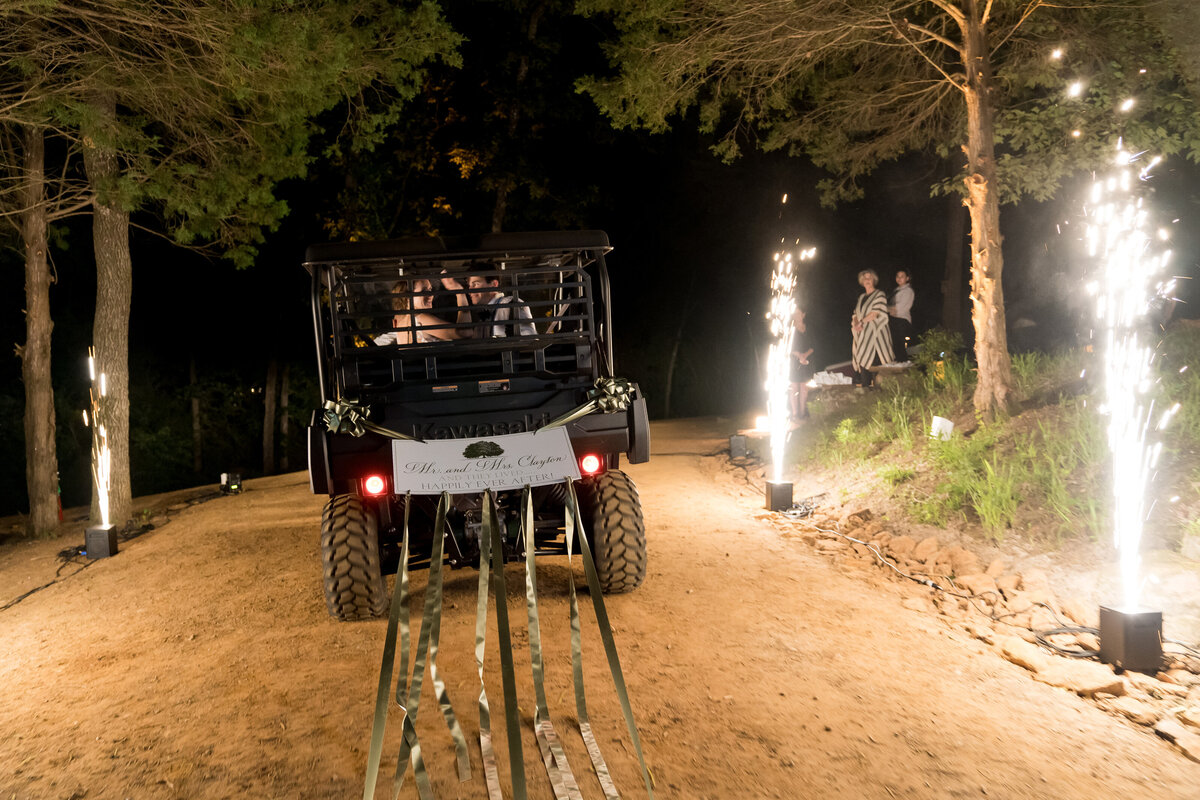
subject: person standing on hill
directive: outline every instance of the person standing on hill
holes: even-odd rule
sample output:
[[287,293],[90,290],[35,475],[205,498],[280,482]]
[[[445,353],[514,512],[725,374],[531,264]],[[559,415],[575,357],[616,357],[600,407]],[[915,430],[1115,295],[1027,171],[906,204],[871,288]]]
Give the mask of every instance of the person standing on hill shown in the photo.
[[912,309],[915,294],[910,282],[910,277],[906,270],[898,270],[895,276],[897,287],[892,294],[891,302],[888,306],[889,328],[896,362],[909,362],[907,347],[913,334]]
[[858,281],[864,291],[858,298],[852,318],[852,365],[855,373],[854,380],[856,387],[869,388],[873,386],[875,374],[868,369],[876,364],[883,365],[894,361],[888,322],[887,299],[885,293],[877,288],[878,276],[874,270],[867,269],[858,273]]

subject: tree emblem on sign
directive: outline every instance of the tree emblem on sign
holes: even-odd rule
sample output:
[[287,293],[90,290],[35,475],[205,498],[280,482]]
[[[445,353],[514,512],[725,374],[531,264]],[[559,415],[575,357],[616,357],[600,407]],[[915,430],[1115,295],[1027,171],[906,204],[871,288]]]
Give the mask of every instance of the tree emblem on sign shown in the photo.
[[473,458],[494,457],[504,454],[504,449],[494,442],[488,441],[479,441],[468,446],[463,452],[463,456],[467,458]]

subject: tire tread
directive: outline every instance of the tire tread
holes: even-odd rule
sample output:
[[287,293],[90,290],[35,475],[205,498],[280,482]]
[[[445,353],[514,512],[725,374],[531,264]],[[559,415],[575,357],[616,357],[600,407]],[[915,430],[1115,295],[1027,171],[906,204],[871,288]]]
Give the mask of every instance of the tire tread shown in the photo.
[[628,475],[619,470],[609,470],[594,480],[592,490],[592,537],[595,560],[602,591],[606,594],[626,593],[638,588],[645,580],[647,563],[645,529],[640,500],[636,487]]
[[323,569],[323,585],[328,613],[337,620],[347,621],[369,619],[382,616],[388,606],[388,593],[382,569],[376,521],[373,513],[358,497],[351,495],[337,495],[326,504],[322,517],[321,546]]

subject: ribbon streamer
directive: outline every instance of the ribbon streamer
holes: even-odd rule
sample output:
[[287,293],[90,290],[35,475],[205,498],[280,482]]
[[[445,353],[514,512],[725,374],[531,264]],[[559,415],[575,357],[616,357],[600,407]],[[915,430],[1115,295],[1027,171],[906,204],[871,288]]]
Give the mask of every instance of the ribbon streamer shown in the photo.
[[515,682],[515,673],[507,606],[503,556],[503,539],[493,494],[489,491],[484,494],[483,521],[483,535],[490,535],[492,542],[492,554],[491,578],[496,601],[497,628],[505,710],[506,728],[509,752],[513,800],[527,800],[527,790],[520,733],[520,725]]
[[620,795],[614,784],[591,725],[586,703],[582,655],[582,642],[580,616],[573,568],[573,549],[579,510],[568,502],[565,508],[564,530],[567,550],[568,570],[572,577],[568,582],[570,614],[571,649],[577,718],[581,734],[606,800],[619,800]]
[[486,632],[492,538],[490,527],[492,523],[485,515],[480,543],[479,574],[477,592],[477,610],[475,636],[475,657],[480,684],[480,692],[478,700],[481,754],[484,773],[490,800],[503,800],[498,770],[492,738],[490,709],[484,678],[484,666],[486,647]]
[[[407,571],[410,495],[406,499],[403,527],[400,570],[392,600],[377,691],[376,702],[363,796],[364,800],[373,800],[379,771],[391,683],[394,669],[397,628],[402,627],[403,632],[401,682],[407,668],[408,652]],[[400,625],[403,607],[403,625]]]
[[544,664],[542,652],[537,598],[532,495],[530,488],[526,487],[523,494],[522,528],[526,559],[526,591],[529,643],[533,683],[536,701],[535,718],[535,733],[551,785],[557,800],[582,800],[582,796],[559,739],[551,723],[544,683]]
[[[393,800],[399,797],[407,771],[407,762],[411,760],[415,780],[421,800],[434,800],[431,783],[425,766],[419,741],[415,727],[424,677],[426,657],[441,613],[443,544],[449,493],[443,492],[437,508],[431,550],[430,573],[425,593],[424,610],[410,689],[403,695],[403,680],[398,683],[396,701],[406,713],[403,723],[404,734],[398,754],[392,794]],[[437,645],[435,640],[432,648],[435,654]]]
[[[443,596],[443,560],[450,496],[444,491],[437,506],[422,620],[411,681],[406,680],[411,640],[409,604],[409,521],[412,497],[406,497],[400,562],[384,645],[363,797],[374,799],[382,751],[390,685],[395,668],[397,638],[401,665],[394,697],[405,714],[393,785],[392,799],[400,797],[410,760],[421,800],[433,800],[434,796],[415,727],[428,655],[432,682],[442,713],[455,744],[460,782],[471,779],[468,748],[437,666]],[[479,680],[480,746],[490,800],[503,800],[491,731],[491,715],[484,680],[489,585],[496,598],[497,627],[513,800],[527,800],[527,791],[504,571],[504,529],[492,491],[483,494],[476,624],[475,658]],[[526,486],[522,499],[521,529],[526,561],[526,594],[531,663],[537,705],[534,722],[535,735],[557,800],[582,800],[580,789],[569,767],[562,745],[551,723],[544,685],[544,666],[536,592],[535,535],[531,490]],[[649,797],[653,800],[653,782],[646,765],[593,558],[586,534],[573,481],[565,479],[564,529],[569,569],[573,573],[574,546],[577,538],[597,621],[614,684]],[[606,800],[620,800],[590,723],[584,689],[580,613],[573,576],[569,584],[572,665],[579,728]],[[627,381],[598,382],[595,394],[584,407],[609,413],[626,409],[633,392]],[[337,420],[330,430],[349,432],[364,422],[354,406],[344,404],[326,404]],[[551,425],[567,424],[562,418]]]
[[653,800],[652,781],[646,766],[640,741],[612,632],[611,626],[603,600],[599,579],[592,554],[579,515],[579,505],[573,482],[569,479],[564,481],[567,491],[567,503],[574,516],[589,589],[592,596],[594,610],[609,664],[611,674],[626,723],[642,772],[648,796]]

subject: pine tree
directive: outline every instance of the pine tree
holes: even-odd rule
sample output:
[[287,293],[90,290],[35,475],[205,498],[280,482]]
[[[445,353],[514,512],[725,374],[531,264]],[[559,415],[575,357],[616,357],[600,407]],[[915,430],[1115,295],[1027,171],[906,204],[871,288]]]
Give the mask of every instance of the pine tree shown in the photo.
[[[41,122],[63,138],[70,153],[82,153],[84,170],[67,161],[59,179],[76,188],[85,177],[92,209],[98,285],[94,336],[99,368],[107,373],[112,416],[108,426],[113,456],[112,520],[122,522],[130,512],[128,361],[128,319],[133,290],[128,234],[129,214],[138,208],[155,212],[179,244],[210,247],[244,266],[250,264],[263,228],[275,225],[288,209],[272,192],[277,181],[303,173],[311,159],[309,141],[312,117],[342,105],[348,128],[368,143],[397,118],[400,106],[418,90],[424,65],[439,57],[452,58],[457,41],[432,3],[397,4],[379,0],[351,5],[330,1],[300,4],[279,0],[103,0],[20,0],[0,8],[0,52],[24,54],[1,74],[0,97],[12,98],[0,118],[5,127]],[[0,167],[2,179],[23,182],[24,162],[10,156]],[[43,493],[31,487],[30,504],[42,509]],[[11,195],[10,213],[22,213],[27,205]],[[39,400],[27,405],[27,413],[47,413]]]
[[[978,413],[1001,411],[1012,402],[1013,382],[1006,338],[999,204],[1022,196],[1049,197],[1071,174],[1096,165],[1120,135],[1144,134],[1138,145],[1196,157],[1196,104],[1178,91],[1178,54],[1163,43],[1161,30],[1146,20],[1151,1],[1105,0],[1055,5],[1034,0],[811,0],[583,0],[583,12],[610,15],[619,34],[607,52],[618,74],[581,83],[616,124],[661,130],[694,107],[701,129],[719,134],[718,154],[732,159],[749,138],[763,147],[807,156],[836,176],[821,185],[828,203],[861,195],[861,181],[880,163],[916,150],[954,159],[964,166],[952,189],[962,194],[971,218],[971,295],[978,377],[974,400]],[[1066,46],[1075,61],[1124,65],[1129,72],[1109,71],[1078,104],[1064,104],[1062,65],[1049,57],[1053,49]],[[1150,93],[1155,98],[1111,125],[1118,87]],[[1092,123],[1085,148],[1068,134],[1081,115]],[[1134,58],[1154,61],[1154,68],[1139,74]]]

